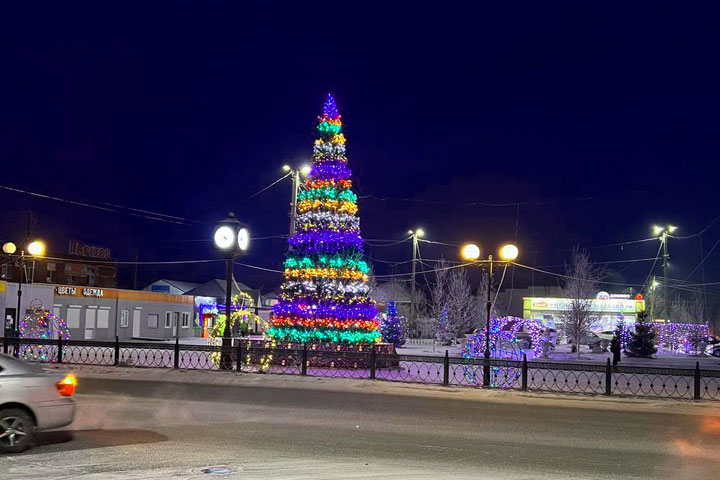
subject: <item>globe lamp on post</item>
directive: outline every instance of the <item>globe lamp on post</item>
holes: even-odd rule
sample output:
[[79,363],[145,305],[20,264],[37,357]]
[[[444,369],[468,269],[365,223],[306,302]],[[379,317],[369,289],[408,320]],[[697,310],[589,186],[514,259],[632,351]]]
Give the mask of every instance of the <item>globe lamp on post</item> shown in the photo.
[[231,315],[232,290],[233,282],[233,262],[236,257],[245,254],[249,248],[250,234],[246,226],[235,218],[234,213],[230,212],[227,218],[215,226],[213,237],[213,249],[226,258],[226,284],[225,313],[226,317],[223,332],[219,369],[232,370],[232,360]]

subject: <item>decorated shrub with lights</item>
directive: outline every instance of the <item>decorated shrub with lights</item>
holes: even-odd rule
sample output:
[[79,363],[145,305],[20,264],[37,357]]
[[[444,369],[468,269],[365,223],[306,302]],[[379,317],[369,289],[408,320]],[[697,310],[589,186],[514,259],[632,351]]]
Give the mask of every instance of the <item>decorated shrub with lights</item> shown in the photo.
[[31,306],[31,312],[20,321],[18,326],[20,338],[29,339],[47,339],[49,343],[45,344],[21,345],[20,354],[25,360],[46,361],[54,361],[57,354],[57,349],[55,342],[59,336],[64,340],[70,340],[70,335],[69,330],[64,319],[44,309],[40,306]]
[[375,343],[380,340],[376,306],[369,296],[369,266],[364,258],[358,218],[357,196],[352,190],[351,172],[348,166],[341,118],[332,95],[328,95],[317,129],[319,136],[313,147],[313,162],[309,177],[298,197],[296,233],[289,238],[290,250],[284,263],[284,281],[278,303],[274,307],[268,334],[275,340],[299,342],[325,342],[359,344]]

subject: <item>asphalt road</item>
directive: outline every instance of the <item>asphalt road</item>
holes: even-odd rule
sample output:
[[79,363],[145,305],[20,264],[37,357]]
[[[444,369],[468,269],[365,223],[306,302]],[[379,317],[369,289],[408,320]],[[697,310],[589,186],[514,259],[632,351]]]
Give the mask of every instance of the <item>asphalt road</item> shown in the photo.
[[[289,478],[298,479],[353,478],[593,479],[598,478],[638,479],[655,478],[689,479],[715,478],[720,467],[720,406],[664,401],[652,403],[634,400],[576,398],[497,392],[458,391],[389,385],[382,382],[342,381],[323,380],[331,386],[313,389],[316,379],[289,379],[285,385],[275,379],[270,387],[255,379],[248,385],[207,385],[150,382],[130,379],[82,379],[82,394],[78,395],[78,418],[69,430],[41,434],[41,445],[26,454],[0,457],[0,479],[111,478]],[[203,473],[203,467],[224,466],[234,473],[222,477]]]

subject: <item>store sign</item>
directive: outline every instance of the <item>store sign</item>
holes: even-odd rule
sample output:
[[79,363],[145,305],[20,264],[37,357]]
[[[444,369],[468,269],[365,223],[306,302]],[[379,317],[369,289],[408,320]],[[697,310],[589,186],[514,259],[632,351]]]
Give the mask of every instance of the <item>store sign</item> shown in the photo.
[[[603,313],[635,313],[645,309],[645,304],[644,300],[615,299],[611,298],[607,299],[593,299],[588,301],[591,303],[590,309],[592,312]],[[537,311],[556,311],[560,312],[570,310],[573,300],[566,298],[530,298],[530,309]]]
[[83,244],[72,239],[69,244],[69,253],[73,255],[104,260],[111,260],[111,250],[108,248],[89,245]]
[[[56,286],[56,294],[64,296],[77,296],[78,291],[78,287],[66,286]],[[89,287],[84,287],[81,291],[81,295],[87,297],[97,297],[99,298],[104,297],[104,291],[101,289]]]

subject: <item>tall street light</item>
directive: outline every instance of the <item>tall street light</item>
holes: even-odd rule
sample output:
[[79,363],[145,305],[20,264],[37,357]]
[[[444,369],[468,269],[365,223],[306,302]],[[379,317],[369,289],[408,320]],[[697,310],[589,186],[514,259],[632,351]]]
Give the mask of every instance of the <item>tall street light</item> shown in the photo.
[[507,265],[512,263],[518,256],[519,252],[518,247],[512,244],[507,244],[502,247],[499,252],[501,261],[494,260],[492,255],[489,255],[487,260],[479,260],[481,252],[479,247],[475,244],[470,243],[463,246],[461,251],[461,255],[464,260],[472,262],[479,266],[487,265],[489,270],[489,275],[487,285],[486,320],[484,357],[485,361],[483,365],[483,386],[490,386],[490,367],[489,363],[490,355],[490,324],[492,303],[491,296],[493,277],[493,267],[495,263]]
[[[44,255],[45,251],[45,243],[39,240],[34,240],[26,246],[27,256],[25,250],[21,250],[19,255],[20,269],[20,277],[18,281],[17,300],[17,308],[13,324],[10,330],[5,325],[5,336],[8,336],[9,330],[16,338],[19,334],[19,319],[21,312],[21,304],[23,277],[25,270],[25,265],[26,259],[29,255],[34,263],[36,257],[40,257]],[[12,242],[6,242],[2,248],[4,253],[11,256],[15,255],[18,247]],[[27,282],[27,273],[24,278]]]
[[412,236],[412,263],[411,286],[410,311],[410,324],[414,329],[416,325],[415,318],[415,309],[416,287],[416,268],[418,248],[418,238],[423,237],[425,232],[419,228],[415,230],[409,230],[408,234]]
[[662,265],[663,271],[663,303],[665,310],[665,314],[669,319],[668,296],[669,292],[668,275],[669,260],[668,245],[668,234],[674,233],[677,229],[677,227],[672,225],[663,226],[653,225],[653,231],[660,241],[663,251],[663,261]]
[[292,195],[290,209],[290,222],[289,235],[293,236],[296,230],[296,225],[297,203],[301,180],[301,174],[304,176],[308,176],[310,172],[311,168],[309,165],[304,165],[298,169],[294,168],[289,165],[283,165],[283,171],[287,172],[292,178]]
[[227,218],[215,225],[213,238],[214,250],[219,252],[226,258],[226,295],[225,312],[226,316],[224,325],[219,369],[232,370],[232,344],[230,324],[231,320],[231,311],[233,276],[233,262],[235,258],[247,252],[249,246],[250,236],[248,228],[234,217],[234,213],[230,212]]

